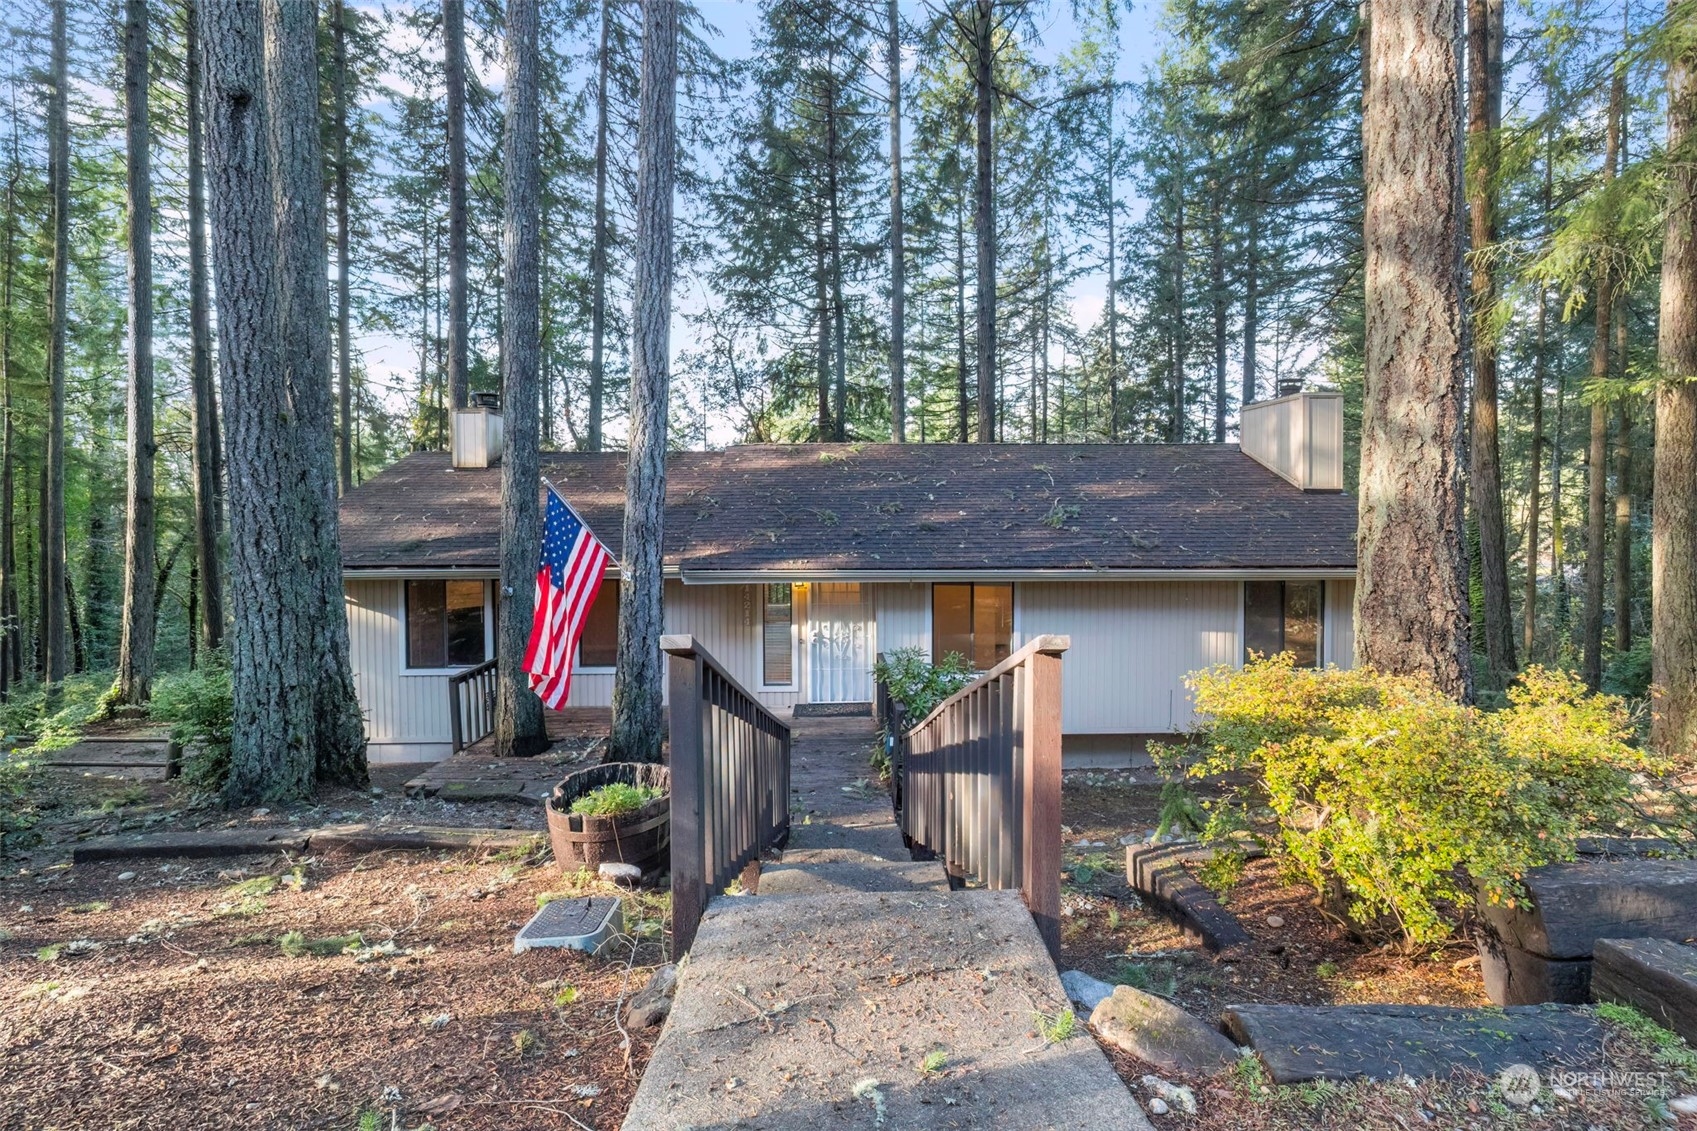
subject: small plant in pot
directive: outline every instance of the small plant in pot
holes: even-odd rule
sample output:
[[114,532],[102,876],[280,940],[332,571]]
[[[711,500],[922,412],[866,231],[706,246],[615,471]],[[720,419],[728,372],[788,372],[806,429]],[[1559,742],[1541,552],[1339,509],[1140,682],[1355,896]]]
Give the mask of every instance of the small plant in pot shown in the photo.
[[670,793],[669,769],[663,765],[617,762],[589,767],[569,775],[555,787],[545,806],[551,844],[556,860],[565,871],[597,870],[602,863],[614,862],[637,865],[647,877],[663,869],[668,862],[670,841]]

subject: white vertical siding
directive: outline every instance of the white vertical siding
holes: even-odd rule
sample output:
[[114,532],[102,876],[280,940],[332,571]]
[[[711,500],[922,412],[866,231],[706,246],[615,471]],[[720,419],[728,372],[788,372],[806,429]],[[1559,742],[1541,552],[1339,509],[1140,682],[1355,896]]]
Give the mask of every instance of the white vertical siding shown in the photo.
[[1182,679],[1191,670],[1240,660],[1239,611],[1241,585],[1237,582],[1164,582],[1026,582],[1015,587],[1021,637],[1028,640],[1044,632],[1070,635],[1071,647],[1063,659],[1063,729],[1068,733],[1148,734],[1182,729],[1191,723],[1192,713]]
[[425,749],[420,756],[446,753],[449,736],[446,674],[403,674],[403,582],[395,580],[376,581],[348,581],[345,586],[350,642],[350,660],[374,760],[382,760],[387,746],[400,750],[421,745],[443,744],[440,751]]
[[869,585],[874,618],[876,622],[876,648],[878,652],[889,653],[901,648],[920,648],[928,657],[931,652],[931,584],[922,582]]
[[1333,580],[1326,582],[1325,603],[1325,630],[1324,659],[1327,664],[1346,669],[1354,667],[1354,626],[1353,622],[1355,591],[1355,582],[1351,580]]

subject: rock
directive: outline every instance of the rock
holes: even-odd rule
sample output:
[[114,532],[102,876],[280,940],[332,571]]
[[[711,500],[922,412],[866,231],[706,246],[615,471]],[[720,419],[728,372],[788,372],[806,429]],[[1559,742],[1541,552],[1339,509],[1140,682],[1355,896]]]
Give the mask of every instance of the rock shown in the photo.
[[117,880],[121,881],[129,881],[135,879],[136,873],[132,871],[126,871],[118,874]]
[[1104,1000],[1111,996],[1115,987],[1112,985],[1078,970],[1070,970],[1060,974],[1061,982],[1070,1000],[1087,1010],[1092,1011]]
[[676,986],[677,972],[675,965],[665,964],[656,969],[643,989],[633,996],[625,1009],[625,1026],[630,1029],[649,1028],[660,1024],[667,1018],[672,1003],[671,998]]
[[640,883],[642,878],[642,870],[638,865],[618,862],[604,862],[599,865],[598,874],[602,879],[630,886],[634,886]]
[[1268,926],[1275,929],[1282,928],[1285,924],[1285,920],[1277,914],[1267,915],[1265,922]]
[[1128,847],[1137,844],[1141,843],[1151,838],[1145,837],[1139,837],[1135,834],[1128,834],[1119,838],[1119,845]]
[[1128,986],[1119,986],[1092,1011],[1090,1022],[1102,1039],[1158,1067],[1191,1075],[1208,1075],[1232,1065],[1239,1056],[1236,1046],[1219,1032],[1166,1000]]
[[1169,1113],[1170,1109],[1166,1101],[1157,1096],[1150,1099],[1147,1106],[1149,1113],[1153,1115],[1164,1115]]
[[1669,1111],[1677,1115],[1697,1115],[1697,1094],[1687,1094],[1679,1096],[1668,1101],[1667,1106]]
[[1140,1078],[1140,1084],[1154,1095],[1150,1102],[1152,1111],[1154,1103],[1159,1102],[1186,1115],[1194,1115],[1198,1111],[1193,1091],[1187,1086],[1177,1085],[1153,1075],[1145,1075]]

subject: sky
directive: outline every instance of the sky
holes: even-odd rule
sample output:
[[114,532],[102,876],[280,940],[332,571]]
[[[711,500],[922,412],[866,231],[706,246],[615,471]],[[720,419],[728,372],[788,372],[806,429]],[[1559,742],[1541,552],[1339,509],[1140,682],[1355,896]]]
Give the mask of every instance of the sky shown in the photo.
[[[417,382],[417,344],[402,335],[365,334],[358,343],[371,380],[390,389],[391,408],[400,409]],[[759,5],[751,0],[700,0],[698,7],[706,23],[719,33],[713,44],[720,55],[730,61],[750,58],[759,19]],[[1121,16],[1118,76],[1125,83],[1140,80],[1161,51],[1158,6],[1139,3]],[[1034,7],[1039,42],[1026,46],[1037,63],[1053,63],[1077,41],[1077,24],[1072,15],[1074,0],[1038,0]],[[673,361],[694,345],[694,329],[687,316],[703,302],[701,283],[684,272],[677,281],[671,341]],[[1068,298],[1075,325],[1089,326],[1098,320],[1105,304],[1106,275],[1085,275],[1072,283]],[[482,82],[493,91],[501,88],[502,76],[499,58],[482,58],[473,49],[470,61]],[[729,422],[708,417],[707,442],[716,446],[736,440]],[[926,17],[927,4],[902,0],[904,17],[916,23]],[[1129,183],[1121,182],[1120,191],[1134,220],[1140,210]],[[608,420],[607,429],[611,442],[623,442],[624,421]],[[417,49],[433,55],[440,50],[435,44],[417,44]],[[398,88],[406,86],[400,76],[391,74],[386,81]],[[713,153],[701,154],[703,167],[714,168]]]

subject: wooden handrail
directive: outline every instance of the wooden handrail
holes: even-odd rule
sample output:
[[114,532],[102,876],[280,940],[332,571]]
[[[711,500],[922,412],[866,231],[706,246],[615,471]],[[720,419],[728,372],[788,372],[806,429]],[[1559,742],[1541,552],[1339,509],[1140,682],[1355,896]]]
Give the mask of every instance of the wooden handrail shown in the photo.
[[[457,753],[492,733],[494,728],[494,713],[493,694],[497,660],[492,659],[449,676],[447,682],[452,752]],[[465,699],[463,690],[470,683],[479,697],[468,704]]]
[[791,728],[770,711],[690,635],[664,635],[659,644],[668,657],[671,785],[671,881],[673,893],[673,955],[687,952],[710,899],[770,849],[787,842],[789,826]]
[[1043,634],[944,701],[900,738],[900,757],[895,759],[900,828],[910,844],[940,856],[954,885],[974,877],[988,889],[1019,889],[1053,958],[1058,957],[1060,937],[1061,656],[1071,644],[1067,636]]

